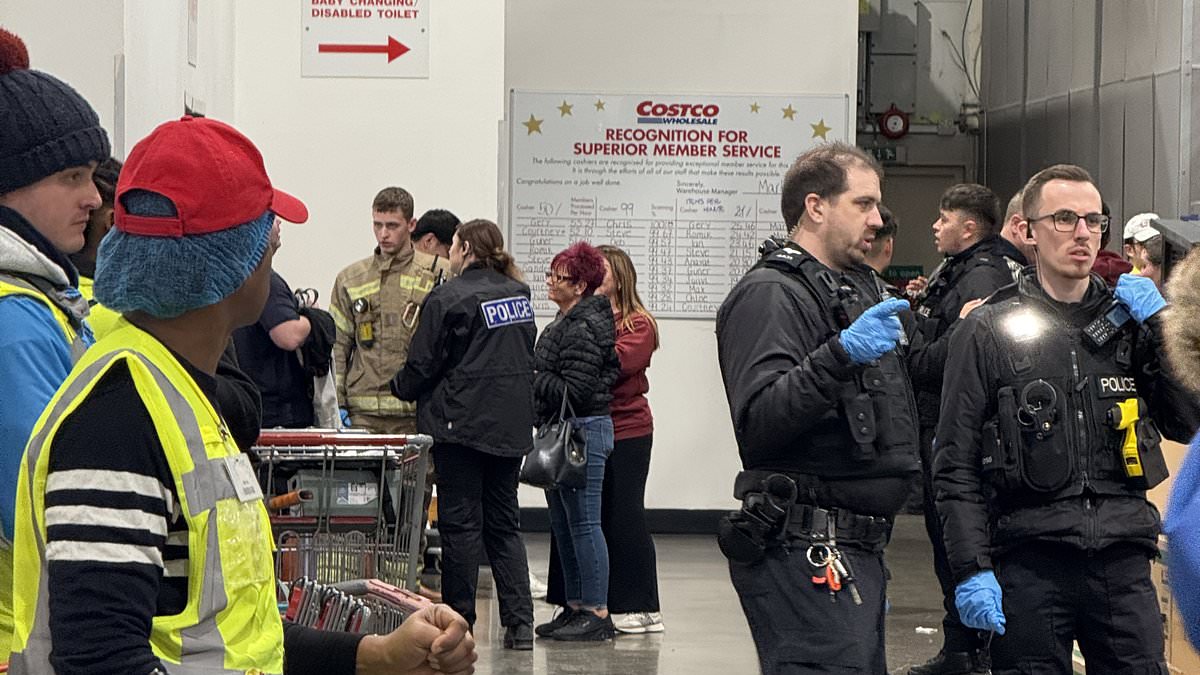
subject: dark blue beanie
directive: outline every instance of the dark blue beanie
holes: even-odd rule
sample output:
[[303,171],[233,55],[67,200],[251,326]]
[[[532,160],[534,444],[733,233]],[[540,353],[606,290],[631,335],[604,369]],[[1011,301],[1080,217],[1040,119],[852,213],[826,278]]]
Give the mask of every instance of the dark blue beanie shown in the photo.
[[29,59],[24,45],[16,35],[0,28],[0,195],[36,182],[59,171],[107,159],[110,154],[109,140],[94,109],[69,85],[48,74],[29,69]]

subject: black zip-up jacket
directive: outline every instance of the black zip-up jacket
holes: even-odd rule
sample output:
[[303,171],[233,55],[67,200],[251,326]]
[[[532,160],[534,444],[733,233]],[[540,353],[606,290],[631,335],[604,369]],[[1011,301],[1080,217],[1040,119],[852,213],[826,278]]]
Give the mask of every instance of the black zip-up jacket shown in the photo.
[[459,276],[436,287],[426,298],[419,324],[410,345],[406,365],[391,381],[391,392],[400,399],[417,401],[417,431],[431,435],[436,442],[455,443],[501,457],[520,457],[532,449],[533,401],[533,347],[536,331],[528,286],[487,267],[472,265]]
[[[880,301],[880,287],[869,267],[859,266],[842,274],[832,272],[791,242],[782,254],[773,254],[745,275],[730,293],[717,313],[716,329],[719,361],[743,469],[795,473],[818,477],[830,489],[814,498],[824,506],[843,506],[861,514],[891,516],[902,505],[907,493],[907,477],[917,470],[915,402],[904,365],[896,351],[885,354],[867,379],[868,366],[853,363],[838,340],[840,329],[829,308],[833,296],[818,298],[797,272],[771,266],[772,256],[807,256],[805,264],[831,274],[836,282],[854,287],[865,308]],[[858,458],[844,404],[846,393],[864,392],[864,386],[873,394],[877,432],[888,435],[891,447],[872,458]],[[905,312],[902,321],[912,331],[912,316]]]
[[594,294],[583,298],[565,314],[561,314],[543,331],[536,344],[534,386],[537,421],[539,425],[557,417],[560,411],[565,386],[575,415],[579,417],[610,415],[611,390],[619,375],[620,365],[615,349],[615,327],[611,305],[606,297]]
[[1160,528],[1159,515],[1138,487],[1126,478],[1120,453],[1124,432],[1114,429],[1107,414],[1114,404],[1135,397],[1145,401],[1137,436],[1157,448],[1158,433],[1177,441],[1189,440],[1200,423],[1198,403],[1168,370],[1162,349],[1161,316],[1153,316],[1140,326],[1131,319],[1115,337],[1099,348],[1084,341],[1082,329],[1097,317],[1108,314],[1115,298],[1095,274],[1081,303],[1065,304],[1051,299],[1039,285],[1034,268],[1028,268],[1016,283],[995,293],[989,301],[965,318],[954,332],[945,375],[933,479],[952,574],[957,583],[992,566],[993,557],[1029,541],[1063,542],[1093,552],[1119,542],[1137,543],[1153,554]]
[[997,290],[1014,282],[1018,273],[1026,264],[1025,258],[1013,244],[999,236],[991,236],[980,241],[960,253],[950,256],[931,274],[926,292],[915,308],[923,340],[915,343],[909,357],[910,370],[916,395],[921,428],[932,428],[937,422],[945,362],[948,355],[951,336],[963,306],[970,300],[986,298]]

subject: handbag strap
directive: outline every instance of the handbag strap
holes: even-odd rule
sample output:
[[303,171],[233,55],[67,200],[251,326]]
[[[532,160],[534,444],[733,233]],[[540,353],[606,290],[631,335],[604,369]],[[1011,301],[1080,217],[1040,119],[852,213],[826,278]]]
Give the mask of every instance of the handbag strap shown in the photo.
[[570,413],[569,418],[574,418],[576,415],[569,401],[568,390],[567,386],[564,382],[564,387],[559,419],[564,420],[568,419],[567,413]]

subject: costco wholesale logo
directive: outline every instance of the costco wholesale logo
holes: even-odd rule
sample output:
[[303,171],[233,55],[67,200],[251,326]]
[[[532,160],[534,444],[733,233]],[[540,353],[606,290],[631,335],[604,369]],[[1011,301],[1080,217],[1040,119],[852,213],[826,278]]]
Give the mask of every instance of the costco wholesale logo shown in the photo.
[[647,100],[638,104],[636,110],[639,124],[698,125],[716,125],[719,112],[719,106],[715,104],[699,104],[677,103],[666,104]]

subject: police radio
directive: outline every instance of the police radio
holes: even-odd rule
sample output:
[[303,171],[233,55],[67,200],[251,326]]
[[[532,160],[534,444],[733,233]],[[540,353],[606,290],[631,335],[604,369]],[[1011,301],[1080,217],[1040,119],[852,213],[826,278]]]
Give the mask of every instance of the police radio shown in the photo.
[[1083,328],[1084,337],[1093,348],[1101,347],[1111,340],[1132,317],[1123,304],[1115,300],[1103,314],[1092,321]]

